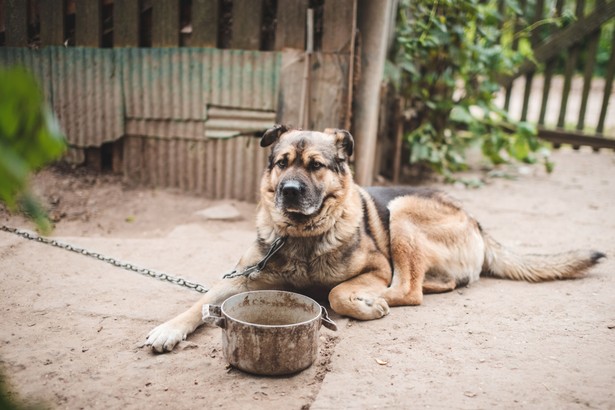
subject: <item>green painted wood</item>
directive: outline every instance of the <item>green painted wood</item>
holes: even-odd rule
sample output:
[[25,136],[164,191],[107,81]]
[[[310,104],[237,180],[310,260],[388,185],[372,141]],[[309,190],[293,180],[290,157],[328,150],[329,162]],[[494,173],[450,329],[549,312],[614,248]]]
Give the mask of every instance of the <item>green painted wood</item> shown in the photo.
[[139,47],[139,31],[140,11],[139,2],[132,0],[115,0],[113,6],[113,43],[114,47]]
[[6,46],[13,47],[24,47],[28,46],[27,29],[28,24],[27,19],[27,12],[28,2],[21,0],[5,0],[5,24],[6,28],[5,33],[5,40]]
[[305,49],[306,37],[306,23],[307,9],[309,4],[308,0],[287,0],[283,1],[279,1],[277,5],[277,20],[275,38],[275,50],[281,50],[285,48],[299,49],[301,50]]
[[538,124],[543,125],[545,120],[547,106],[548,102],[548,98],[550,93],[551,82],[556,65],[556,61],[554,59],[547,62],[545,66],[544,75],[543,93],[542,93],[540,113],[539,115]]
[[[572,46],[568,51],[568,55],[565,66],[564,75],[564,83],[562,93],[562,97],[557,125],[558,128],[564,128],[566,119],[566,114],[572,80],[575,70],[578,58],[580,54],[580,48],[577,46]],[[585,3],[584,0],[577,0],[576,5],[576,12],[575,12],[577,19],[581,20],[583,19],[584,7]]]
[[179,44],[179,0],[158,0],[152,3],[152,47],[177,47]]
[[218,22],[219,4],[218,0],[192,0],[192,34],[190,42],[191,46],[198,47],[216,47],[218,40]]
[[75,43],[78,46],[93,47],[100,47],[102,38],[101,4],[100,0],[81,0],[76,3],[76,12]]
[[543,139],[551,142],[558,146],[562,144],[569,144],[575,146],[588,146],[597,149],[603,148],[615,150],[615,139],[602,138],[602,137],[585,134],[577,131],[577,132],[559,129],[549,129],[542,127],[538,127],[538,136]]

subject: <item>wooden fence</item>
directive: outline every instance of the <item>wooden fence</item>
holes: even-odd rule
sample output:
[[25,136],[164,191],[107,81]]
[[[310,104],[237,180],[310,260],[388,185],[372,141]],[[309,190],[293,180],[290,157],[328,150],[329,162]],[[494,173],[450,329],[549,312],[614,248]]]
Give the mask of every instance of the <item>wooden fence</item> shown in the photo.
[[[149,185],[177,187],[215,198],[254,200],[258,185],[258,174],[265,164],[266,154],[250,136],[276,122],[283,122],[308,128],[349,127],[353,86],[357,0],[67,0],[0,0],[0,65],[24,65],[36,74],[60,120],[72,148],[71,157],[78,162],[82,160],[98,168],[109,168],[124,174],[127,179]],[[311,32],[305,27],[309,16],[311,20]]]
[[[615,129],[606,131],[605,126],[611,98],[613,94],[613,80],[615,72],[615,30],[612,30],[612,36],[610,56],[603,74],[604,78],[595,78],[595,71],[599,41],[604,25],[615,18],[615,1],[597,0],[588,4],[583,0],[566,3],[574,6],[575,21],[559,29],[554,29],[552,25],[546,25],[532,30],[531,39],[536,61],[541,66],[537,68],[534,62],[527,61],[515,75],[505,82],[506,89],[504,108],[510,110],[513,91],[513,79],[520,77],[524,78],[520,116],[521,120],[533,119],[528,115],[532,110],[538,114],[532,118],[538,123],[540,137],[553,142],[557,146],[562,143],[571,144],[575,147],[590,146],[595,149],[606,148],[615,149]],[[543,0],[537,0],[531,3],[524,0],[519,3],[527,19],[524,24],[535,24],[549,16],[553,3]],[[564,0],[556,0],[554,5],[555,17],[561,17],[565,4]],[[598,115],[594,115],[592,124],[588,120],[588,108],[592,103]],[[548,110],[557,110],[556,122],[548,122]],[[560,75],[564,80],[554,88],[558,69],[563,70]],[[536,95],[537,91],[534,85],[538,76],[541,80],[540,95]],[[575,81],[581,84],[575,93],[574,87],[576,74],[579,70],[583,74]],[[576,101],[576,112],[571,112],[569,104]],[[559,96],[559,102],[551,101],[555,96]],[[525,28],[520,22],[518,29]],[[611,103],[611,111],[615,108]]]

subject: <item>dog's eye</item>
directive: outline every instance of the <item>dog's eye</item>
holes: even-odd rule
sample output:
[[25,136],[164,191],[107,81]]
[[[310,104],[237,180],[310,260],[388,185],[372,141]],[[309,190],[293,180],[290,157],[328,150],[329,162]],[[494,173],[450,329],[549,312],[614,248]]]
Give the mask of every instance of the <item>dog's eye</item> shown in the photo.
[[320,169],[324,167],[324,164],[320,162],[316,161],[312,161],[310,164],[310,168],[315,171]]
[[288,164],[288,162],[286,158],[283,158],[279,160],[274,164],[281,169],[285,169]]

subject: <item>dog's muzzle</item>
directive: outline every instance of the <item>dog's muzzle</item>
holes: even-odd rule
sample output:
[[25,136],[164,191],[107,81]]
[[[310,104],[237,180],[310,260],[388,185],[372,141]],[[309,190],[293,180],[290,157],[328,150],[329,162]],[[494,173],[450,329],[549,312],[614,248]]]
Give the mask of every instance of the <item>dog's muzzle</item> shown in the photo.
[[276,206],[286,212],[294,214],[299,214],[305,216],[309,216],[313,214],[318,210],[319,202],[316,198],[318,197],[315,193],[313,189],[309,189],[307,185],[301,181],[296,179],[289,179],[280,183],[277,190],[276,201]]

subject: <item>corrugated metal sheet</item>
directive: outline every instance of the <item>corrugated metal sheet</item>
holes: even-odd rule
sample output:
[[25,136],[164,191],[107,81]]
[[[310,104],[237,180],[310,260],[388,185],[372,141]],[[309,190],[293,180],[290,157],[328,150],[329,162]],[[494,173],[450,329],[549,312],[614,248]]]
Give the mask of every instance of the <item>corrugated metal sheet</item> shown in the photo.
[[10,66],[21,65],[31,71],[40,82],[45,93],[48,97],[70,144],[77,147],[99,146],[104,142],[116,140],[124,134],[124,120],[120,73],[116,69],[113,49],[48,47],[40,50],[33,50],[25,48],[9,48],[1,47],[0,52],[0,61],[3,65]]
[[281,53],[271,52],[185,48],[153,49],[109,49],[48,47],[40,51],[0,48],[0,62],[10,65],[21,63],[34,72],[46,89],[69,140],[76,147],[99,146],[104,142],[115,140],[125,135],[123,169],[127,178],[151,186],[174,187],[202,194],[210,198],[230,198],[249,201],[256,200],[262,171],[267,161],[268,152],[259,146],[258,139],[245,136],[228,139],[223,137],[265,129],[274,124],[278,105]]
[[31,72],[37,80],[45,95],[51,103],[52,94],[51,85],[51,68],[49,62],[49,52],[46,50],[33,50],[26,48],[0,47],[0,65],[4,67],[20,66],[25,68]]
[[207,114],[207,120],[205,124],[207,138],[228,138],[242,134],[254,133],[265,130],[273,126],[275,123],[276,111],[259,111],[229,108],[208,107]]
[[160,138],[128,136],[124,144],[124,172],[127,178],[138,183],[150,186],[172,187],[200,194],[213,199],[234,199],[253,202],[257,199],[261,176],[267,162],[268,150],[261,148],[256,137],[239,137],[231,139],[209,139],[191,140],[179,138]]
[[74,47],[68,48],[49,48],[52,73],[53,106],[61,125],[65,131],[71,144],[78,147],[99,147],[105,142],[116,140],[124,134],[124,114],[120,73],[116,67],[114,51],[110,49],[78,48]]
[[238,50],[225,50],[201,48],[184,48],[138,49],[115,49],[123,64],[123,78],[126,106],[126,117],[134,119],[204,120],[206,116],[206,107],[210,105],[258,110],[276,111],[277,105],[281,57],[279,53]]

